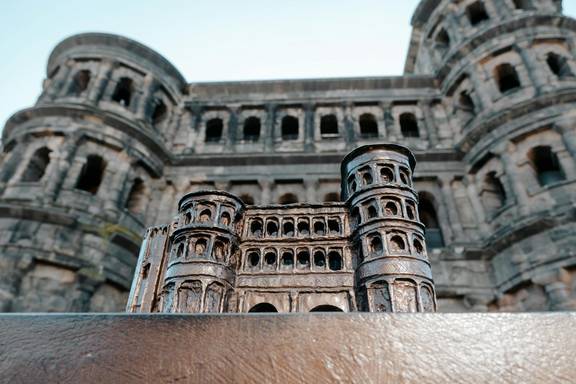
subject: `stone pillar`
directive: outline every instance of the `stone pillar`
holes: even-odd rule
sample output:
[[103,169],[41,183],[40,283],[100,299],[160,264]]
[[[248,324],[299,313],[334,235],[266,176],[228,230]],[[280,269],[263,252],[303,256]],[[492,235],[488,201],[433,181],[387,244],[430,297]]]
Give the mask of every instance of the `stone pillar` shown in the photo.
[[315,129],[314,122],[315,104],[309,103],[304,106],[304,138],[304,152],[314,152],[314,131]]
[[269,152],[273,151],[274,147],[275,124],[276,116],[275,117],[277,105],[275,104],[266,104],[266,108],[267,116],[264,135],[265,152]]
[[87,96],[88,101],[97,106],[108,83],[113,69],[116,64],[115,62],[107,60],[103,60],[100,65],[98,73],[89,92]]
[[237,140],[238,124],[238,116],[240,112],[240,105],[236,106],[230,106],[229,110],[228,133],[227,137],[225,139],[225,148],[228,152],[232,152],[234,150],[234,146]]
[[418,105],[421,110],[423,114],[423,118],[425,126],[427,131],[428,141],[431,148],[435,148],[438,143],[438,136],[437,127],[435,123],[435,120],[430,108],[431,100],[423,100],[418,103]]
[[266,205],[271,204],[271,198],[272,200],[271,191],[271,181],[266,179],[259,179],[258,182],[260,186],[261,190],[261,194],[260,203],[262,205]]
[[548,83],[547,79],[545,75],[547,72],[540,67],[539,63],[534,50],[530,47],[529,42],[522,42],[518,44],[516,51],[520,55],[525,66],[529,77],[532,82],[537,94],[544,93],[548,91],[552,88]]
[[318,180],[316,179],[305,179],[304,182],[305,191],[306,195],[306,202],[311,203],[317,203],[318,199],[316,193],[318,189]]
[[467,176],[469,177],[464,179],[467,193],[476,217],[483,238],[489,236],[490,232],[490,226],[487,224],[485,214],[484,208],[480,202],[478,193],[473,176]]
[[392,111],[392,104],[389,102],[381,102],[380,105],[382,109],[383,116],[384,130],[385,136],[387,137],[387,141],[393,142],[398,140],[401,136],[401,132],[397,129]]
[[357,136],[356,131],[354,125],[354,120],[352,112],[352,104],[349,102],[345,102],[342,104],[343,116],[343,137],[346,143],[346,149],[350,150],[354,147],[357,140]]
[[67,83],[74,61],[72,60],[68,60],[63,64],[61,65],[59,70],[52,80],[47,80],[46,88],[43,94],[40,96],[40,100],[45,101],[52,101],[64,93],[63,90],[64,85]]
[[79,134],[74,134],[68,138],[65,142],[53,156],[50,160],[55,162],[54,167],[49,179],[44,188],[44,200],[50,202],[55,201],[61,189],[70,168],[75,157],[76,151],[78,144]]
[[509,184],[510,188],[514,195],[520,212],[522,214],[527,214],[529,210],[529,200],[525,184],[521,178],[519,172],[519,170],[513,156],[515,149],[515,145],[510,142],[506,142],[494,148],[493,152],[499,155],[506,175],[506,179]]
[[479,103],[477,107],[477,111],[482,111],[486,109],[489,109],[492,105],[491,93],[487,86],[486,82],[492,79],[480,79],[479,74],[484,74],[484,69],[479,65],[470,65],[470,80],[478,97]]
[[153,94],[154,90],[158,87],[152,75],[148,73],[145,77],[142,87],[142,93],[140,97],[136,106],[136,119],[143,121],[149,121],[148,116],[149,112],[149,108]]
[[453,177],[450,175],[441,175],[439,178],[440,186],[441,188],[442,200],[446,208],[451,228],[454,238],[453,240],[457,242],[464,241],[464,234],[459,215],[454,198],[452,187],[452,183]]

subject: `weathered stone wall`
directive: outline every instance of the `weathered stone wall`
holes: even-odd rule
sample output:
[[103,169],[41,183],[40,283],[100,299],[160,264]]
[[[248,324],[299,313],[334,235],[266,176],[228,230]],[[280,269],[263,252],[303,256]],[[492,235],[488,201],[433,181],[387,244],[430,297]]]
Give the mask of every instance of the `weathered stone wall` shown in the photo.
[[[58,45],[50,57],[43,92],[34,107],[16,113],[4,128],[0,175],[0,259],[2,277],[0,299],[3,310],[121,310],[126,298],[140,240],[145,227],[171,221],[181,195],[201,189],[218,189],[232,192],[252,205],[296,201],[309,203],[339,200],[339,164],[345,153],[362,144],[389,142],[407,145],[419,161],[414,176],[420,203],[441,311],[498,310],[546,310],[574,307],[576,298],[573,275],[576,264],[574,243],[576,127],[576,21],[561,15],[561,2],[550,0],[469,0],[460,2],[423,0],[415,12],[405,77],[188,84],[169,62],[143,45],[118,36],[91,34],[73,36]],[[99,180],[79,180],[87,167]]]

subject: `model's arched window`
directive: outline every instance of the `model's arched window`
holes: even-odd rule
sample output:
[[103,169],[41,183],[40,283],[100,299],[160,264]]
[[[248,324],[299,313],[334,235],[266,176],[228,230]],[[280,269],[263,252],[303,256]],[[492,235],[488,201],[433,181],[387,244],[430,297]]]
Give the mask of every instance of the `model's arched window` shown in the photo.
[[401,132],[404,137],[420,137],[419,132],[418,125],[416,117],[413,113],[402,113],[399,117]]
[[151,117],[151,121],[153,126],[157,127],[166,119],[167,115],[167,108],[165,104],[162,100],[158,99],[154,102],[154,106],[153,111]]
[[281,136],[283,140],[297,140],[299,135],[299,122],[297,118],[293,116],[288,116],[283,117],[281,121]]
[[253,116],[247,118],[244,122],[243,129],[243,139],[246,141],[250,141],[254,142],[259,140],[261,128],[261,123],[260,118]]
[[466,112],[474,114],[475,112],[475,105],[472,98],[467,90],[464,90],[460,92],[458,99],[458,104],[460,109]]
[[335,271],[341,270],[343,266],[342,259],[342,257],[339,252],[333,251],[331,251],[328,255],[328,259],[329,269]]
[[504,63],[496,67],[494,75],[500,91],[503,93],[517,89],[521,86],[517,71],[512,65],[508,63]]
[[106,163],[103,158],[97,155],[89,155],[87,158],[85,163],[82,168],[76,184],[75,188],[89,192],[93,194],[96,194],[103,179],[104,173],[106,167]]
[[82,94],[88,87],[91,77],[91,70],[81,70],[76,73],[72,81],[70,92],[73,95],[78,96]]
[[446,30],[445,29],[441,29],[436,36],[435,41],[436,45],[436,49],[442,54],[440,55],[445,55],[450,48],[450,44],[451,44],[450,38]]
[[279,200],[279,204],[285,204],[283,205],[298,203],[298,199],[296,195],[292,193],[287,193],[280,196]]
[[360,135],[363,139],[378,138],[378,125],[376,119],[374,115],[369,113],[363,113],[359,118]]
[[482,1],[478,1],[466,7],[466,13],[471,25],[475,26],[489,19],[489,16]]
[[277,313],[278,311],[274,305],[267,303],[261,303],[252,307],[249,311],[251,313]]
[[274,237],[278,235],[279,227],[278,223],[277,221],[273,219],[269,219],[267,223],[266,230],[267,235],[270,236],[274,236]]
[[247,205],[254,205],[255,201],[253,197],[251,195],[247,194],[242,194],[239,196],[242,201]]
[[146,192],[145,184],[141,178],[136,178],[133,183],[126,202],[126,207],[129,211],[133,213],[138,214],[143,212],[146,206],[147,202],[145,198]]
[[133,89],[133,83],[131,79],[126,77],[122,77],[118,82],[112,96],[112,100],[126,107],[130,105]]
[[223,123],[222,119],[218,118],[212,118],[207,121],[206,124],[205,142],[219,142],[222,137],[223,127]]
[[51,150],[46,147],[43,147],[36,150],[32,156],[28,165],[22,176],[21,181],[26,182],[37,182],[41,180],[45,173],[50,161],[50,156]]
[[337,117],[333,114],[328,115],[321,116],[320,127],[321,137],[333,137],[338,134],[338,124]]
[[293,254],[289,251],[284,251],[281,258],[281,263],[282,267],[287,268],[291,268],[294,264],[294,258]]
[[340,200],[340,196],[338,192],[332,192],[325,194],[323,201],[326,202],[339,202]]
[[482,189],[480,193],[482,202],[487,212],[491,213],[498,210],[500,208],[505,205],[506,199],[506,195],[505,190],[502,184],[496,174],[493,170],[492,172],[487,173],[483,180]]
[[557,155],[553,152],[549,146],[537,146],[528,152],[528,157],[536,174],[538,181],[541,186],[549,185],[561,181],[565,180],[565,176],[560,165]]
[[310,310],[310,312],[343,312],[343,310],[335,306],[331,305],[319,305]]
[[444,246],[444,242],[437,215],[433,197],[426,193],[419,193],[419,204],[418,208],[420,220],[425,226],[425,235],[427,246],[430,248],[440,248]]
[[314,252],[314,264],[315,266],[320,268],[324,268],[326,264],[324,252],[319,250]]
[[561,79],[568,77],[575,77],[571,69],[567,58],[559,55],[555,53],[548,53],[546,61],[550,69],[555,75]]

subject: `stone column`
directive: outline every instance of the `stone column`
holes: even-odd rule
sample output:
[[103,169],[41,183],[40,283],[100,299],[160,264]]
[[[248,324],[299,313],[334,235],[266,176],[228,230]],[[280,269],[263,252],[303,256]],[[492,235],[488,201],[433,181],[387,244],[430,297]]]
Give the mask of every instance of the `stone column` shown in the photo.
[[490,227],[487,223],[486,220],[484,208],[479,200],[479,195],[475,183],[473,176],[467,176],[469,177],[464,179],[465,183],[466,189],[467,194],[470,201],[476,217],[482,237],[488,237],[491,231]]
[[423,118],[425,126],[427,131],[428,141],[431,148],[435,148],[438,143],[438,136],[437,127],[435,123],[435,120],[430,108],[431,100],[423,100],[418,103],[418,105],[421,110],[423,114]]
[[314,203],[318,202],[317,196],[316,193],[318,189],[318,180],[316,179],[305,179],[304,182],[305,191],[306,195],[306,202],[310,203]]
[[343,130],[342,135],[346,143],[346,149],[351,150],[354,146],[354,145],[357,140],[357,136],[354,124],[352,110],[352,104],[349,102],[342,103],[343,117]]
[[87,96],[88,101],[97,106],[108,83],[113,69],[116,64],[115,62],[108,60],[103,60],[100,65],[99,71]]
[[387,138],[387,141],[394,142],[398,140],[401,135],[399,131],[397,131],[392,111],[392,104],[389,102],[381,102],[380,105],[383,115],[384,130],[384,134]]
[[145,77],[142,87],[141,95],[136,106],[136,116],[138,120],[145,121],[149,121],[148,116],[149,111],[149,107],[151,104],[153,93],[157,87],[156,81],[154,79],[152,75],[148,73]]
[[305,104],[304,109],[305,114],[304,117],[304,152],[314,152],[314,132],[315,128],[314,123],[314,118],[315,104],[309,103],[310,104]]
[[529,210],[529,200],[526,188],[524,183],[520,176],[518,167],[514,159],[513,154],[515,151],[515,145],[510,142],[505,142],[494,148],[493,152],[500,156],[506,176],[507,182],[509,183],[510,189],[514,194],[519,210],[520,214],[526,214]]
[[260,204],[263,205],[267,205],[271,203],[271,181],[266,179],[260,179],[258,182],[260,186],[261,190],[261,195]]
[[447,211],[450,224],[454,238],[455,242],[464,241],[464,234],[459,215],[454,198],[451,182],[452,183],[453,178],[452,175],[440,175],[439,180],[441,189],[442,199]]
[[274,145],[275,126],[275,122],[276,116],[275,116],[277,105],[275,104],[266,104],[266,110],[267,114],[265,135],[264,140],[265,148],[265,152],[269,152],[273,151]]
[[237,137],[238,125],[238,116],[240,112],[240,106],[229,106],[228,136],[225,139],[225,149],[230,152],[234,151],[234,146],[236,142]]
[[524,42],[518,43],[516,50],[519,55],[520,55],[525,66],[529,77],[533,84],[537,94],[540,94],[549,91],[552,87],[548,83],[547,79],[545,75],[547,72],[540,67],[538,60],[533,49],[529,46],[529,42]]
[[51,101],[53,100],[63,93],[63,87],[69,78],[70,73],[74,62],[73,60],[68,60],[63,64],[61,65],[58,72],[53,79],[47,79],[46,88],[44,92],[40,97],[40,100],[45,101]]
[[71,166],[76,154],[76,150],[78,146],[79,134],[74,134],[70,136],[54,155],[54,157],[50,160],[55,162],[53,170],[45,187],[43,200],[51,202],[56,200]]
[[479,65],[470,65],[470,80],[478,97],[476,98],[479,100],[479,104],[476,110],[481,111],[485,109],[489,109],[492,105],[491,93],[487,86],[486,82],[492,79],[481,79],[478,74],[484,74],[484,69]]

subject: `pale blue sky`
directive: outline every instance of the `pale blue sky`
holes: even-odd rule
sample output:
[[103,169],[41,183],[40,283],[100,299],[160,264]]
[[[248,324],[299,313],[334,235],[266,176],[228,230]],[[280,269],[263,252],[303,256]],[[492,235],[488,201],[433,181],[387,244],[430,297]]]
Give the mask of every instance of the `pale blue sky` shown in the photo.
[[[108,0],[84,1],[74,0],[0,0],[0,130],[8,116],[20,109],[33,105],[40,92],[48,54],[59,41],[73,34],[92,31],[115,33],[134,39],[158,51],[173,63],[189,82],[229,80],[401,75],[410,34],[410,18],[418,0],[299,0],[285,1],[245,0],[214,0],[210,1],[188,0],[163,1],[143,0],[138,1]],[[565,14],[576,17],[576,0],[564,0]]]

